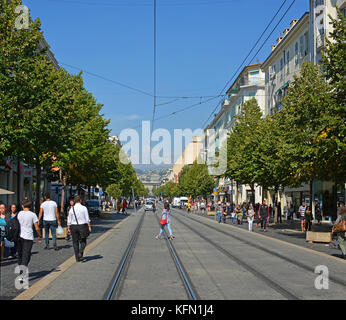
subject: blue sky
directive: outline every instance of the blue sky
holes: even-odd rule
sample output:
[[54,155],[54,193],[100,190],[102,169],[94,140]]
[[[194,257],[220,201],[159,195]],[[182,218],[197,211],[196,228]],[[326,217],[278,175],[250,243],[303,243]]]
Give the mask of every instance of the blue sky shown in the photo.
[[[157,0],[157,96],[216,96],[235,72],[283,1],[279,0]],[[24,4],[30,8],[32,18],[41,18],[44,35],[60,65],[72,73],[78,73],[77,69],[65,66],[71,65],[109,79],[141,90],[153,94],[153,0],[23,0]],[[84,74],[85,86],[103,106],[104,116],[111,120],[110,127],[113,134],[119,134],[122,129],[137,127],[144,120],[151,120],[153,112],[153,97],[128,89],[89,74]],[[175,128],[201,128],[218,102],[218,98],[209,102],[155,122],[155,128],[165,128],[171,131]],[[308,0],[296,0],[296,2],[253,62],[264,61],[271,51],[271,46],[293,18],[299,19],[308,8]],[[199,99],[182,99],[157,107],[156,118],[199,102]],[[292,0],[288,0],[261,42],[265,39]],[[158,99],[157,103],[172,102],[175,98]]]

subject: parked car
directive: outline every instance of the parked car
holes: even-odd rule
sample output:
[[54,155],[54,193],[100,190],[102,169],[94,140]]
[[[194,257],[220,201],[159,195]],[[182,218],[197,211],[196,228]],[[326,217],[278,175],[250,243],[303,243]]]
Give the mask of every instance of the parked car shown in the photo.
[[149,200],[148,199],[145,203],[145,207],[144,208],[145,212],[148,211],[153,211],[153,202]]
[[100,216],[102,211],[101,206],[98,200],[87,200],[86,203],[86,205],[88,209],[90,215],[97,216],[97,217]]

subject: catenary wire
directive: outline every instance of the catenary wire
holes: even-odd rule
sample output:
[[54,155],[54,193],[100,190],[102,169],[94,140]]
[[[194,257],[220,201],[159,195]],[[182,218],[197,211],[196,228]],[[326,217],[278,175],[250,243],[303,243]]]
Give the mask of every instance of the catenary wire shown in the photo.
[[[264,35],[269,28],[271,24],[272,24],[274,20],[278,15],[281,10],[287,1],[288,0],[284,0],[275,14],[268,24],[265,29],[260,36],[254,45],[251,49],[248,54],[240,65],[231,78],[222,89],[220,93],[221,94],[229,84],[235,77],[238,73],[250,55]],[[218,107],[222,102],[222,100],[218,102],[218,103],[202,126],[203,128],[207,124],[210,118],[214,113]],[[286,12],[285,15],[287,12],[286,10]],[[275,29],[272,31],[273,32]]]

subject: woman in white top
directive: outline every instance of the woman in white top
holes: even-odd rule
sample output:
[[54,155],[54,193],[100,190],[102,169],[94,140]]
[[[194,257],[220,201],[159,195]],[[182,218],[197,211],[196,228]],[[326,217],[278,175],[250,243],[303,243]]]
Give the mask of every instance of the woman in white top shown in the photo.
[[248,223],[249,231],[252,232],[252,228],[255,214],[252,204],[251,206],[251,203],[247,211],[247,215],[246,213]]
[[169,233],[169,239],[173,240],[175,238],[172,232],[171,228],[170,207],[168,202],[167,201],[164,205],[164,208],[162,212],[162,218],[165,214],[166,216],[167,222],[165,225],[161,225],[160,232],[158,233],[160,234],[155,237],[157,239],[161,239],[161,236],[164,230],[165,226],[167,226]]

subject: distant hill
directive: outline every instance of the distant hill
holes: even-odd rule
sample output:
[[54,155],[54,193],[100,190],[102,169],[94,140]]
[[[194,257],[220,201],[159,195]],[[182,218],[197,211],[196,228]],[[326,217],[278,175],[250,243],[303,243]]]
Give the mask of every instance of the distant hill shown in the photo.
[[167,174],[169,169],[160,169],[144,170],[136,168],[135,167],[135,172],[136,172],[138,176],[141,181],[161,181],[163,177]]

